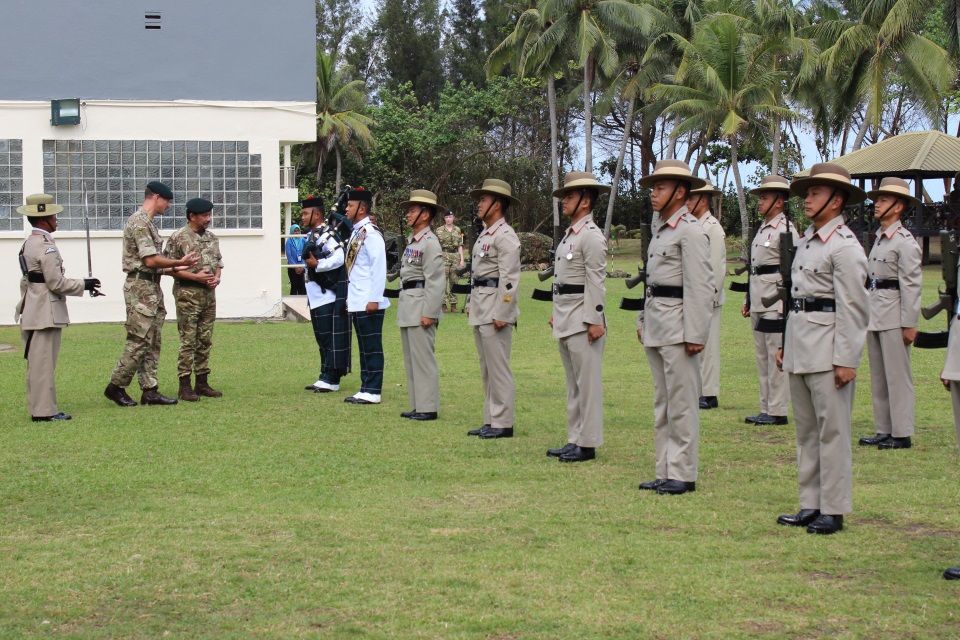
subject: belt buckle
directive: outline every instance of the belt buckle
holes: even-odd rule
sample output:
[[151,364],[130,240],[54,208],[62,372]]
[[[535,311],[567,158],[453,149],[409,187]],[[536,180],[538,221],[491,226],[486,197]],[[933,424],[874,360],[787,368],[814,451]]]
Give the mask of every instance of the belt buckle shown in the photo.
[[552,286],[554,296],[555,295],[560,295],[559,287],[558,283],[554,282]]
[[877,285],[878,283],[876,278],[873,278],[869,279],[870,286],[868,288],[869,291],[876,291],[877,289]]

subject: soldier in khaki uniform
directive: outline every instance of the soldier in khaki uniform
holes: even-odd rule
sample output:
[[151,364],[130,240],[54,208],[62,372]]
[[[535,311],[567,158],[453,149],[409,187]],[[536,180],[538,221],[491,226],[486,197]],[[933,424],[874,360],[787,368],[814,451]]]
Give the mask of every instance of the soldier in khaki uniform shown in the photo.
[[639,181],[642,187],[651,188],[651,202],[656,214],[647,259],[647,282],[644,308],[638,315],[637,334],[643,345],[654,378],[655,392],[654,420],[656,455],[656,479],[639,485],[641,490],[654,490],[661,494],[679,495],[696,489],[700,422],[698,410],[701,384],[700,354],[708,340],[715,299],[715,272],[710,260],[710,241],[703,226],[688,210],[685,204],[690,189],[703,187],[707,181],[693,175],[685,162],[664,159],[656,164],[654,172]]
[[855,235],[843,223],[843,208],[861,203],[867,195],[851,183],[849,173],[837,164],[823,163],[812,166],[809,177],[794,179],[790,192],[804,199],[805,213],[812,223],[801,237],[792,266],[791,303],[782,350],[778,357],[789,376],[797,438],[800,511],[795,515],[783,515],[778,518],[779,525],[806,526],[808,533],[831,534],[843,529],[843,515],[852,511],[852,481],[851,422],[856,375],[865,342],[870,310],[867,292],[863,285],[867,277],[867,259]]
[[553,196],[561,199],[562,213],[570,218],[570,224],[556,250],[555,281],[553,288],[553,310],[550,320],[553,336],[557,341],[566,376],[567,418],[567,444],[562,447],[548,450],[546,455],[556,457],[562,462],[578,462],[595,459],[595,449],[603,444],[602,358],[606,339],[605,302],[606,244],[602,231],[594,222],[592,211],[600,194],[609,192],[611,188],[600,184],[592,174],[584,172],[570,172],[565,177],[563,187],[553,192]]
[[16,308],[15,321],[20,321],[25,357],[27,361],[26,381],[28,410],[34,422],[70,420],[71,416],[59,410],[56,397],[55,371],[61,342],[62,329],[70,323],[65,296],[81,296],[86,289],[93,295],[99,294],[100,281],[96,278],[66,279],[60,254],[52,235],[57,229],[57,214],[63,211],[63,207],[54,203],[52,196],[45,194],[27,196],[25,205],[17,208],[17,213],[27,216],[32,229],[20,253],[20,261],[23,274],[20,284],[21,298]]
[[883,178],[879,189],[868,192],[868,197],[876,202],[874,215],[881,225],[868,258],[869,273],[866,284],[870,302],[870,320],[867,334],[875,428],[876,436],[860,438],[860,445],[877,445],[879,449],[910,449],[914,428],[914,385],[911,367],[910,348],[917,336],[922,290],[922,250],[914,237],[901,223],[901,216],[921,201],[910,195],[909,185],[898,177]]
[[[178,362],[179,398],[186,401],[198,401],[200,396],[219,397],[223,394],[208,385],[209,363],[216,312],[216,289],[220,283],[223,264],[217,236],[208,229],[214,203],[201,198],[194,198],[186,203],[187,225],[176,231],[167,242],[164,251],[164,257],[176,260],[192,253],[200,256],[199,262],[191,268],[175,273],[173,291],[176,306],[180,345]],[[196,372],[196,387],[191,386],[191,375]]]
[[726,273],[726,258],[725,235],[722,225],[711,213],[711,198],[722,193],[707,180],[704,186],[690,191],[687,198],[686,205],[690,213],[701,222],[710,242],[710,260],[715,278],[709,337],[701,355],[701,375],[702,385],[699,408],[705,410],[717,408],[720,385],[720,326],[722,315],[722,309],[726,296],[724,281]]
[[148,182],[142,207],[128,219],[123,233],[122,266],[127,275],[123,288],[127,315],[126,328],[127,334],[125,346],[103,395],[121,406],[133,406],[137,404],[125,391],[137,374],[142,391],[141,404],[167,405],[176,404],[177,400],[163,396],[158,390],[157,372],[161,342],[161,331],[166,312],[159,282],[162,275],[191,267],[199,261],[199,255],[189,254],[178,260],[162,257],[162,241],[153,220],[155,216],[164,214],[170,205],[173,195],[169,187],[160,181]]
[[439,371],[435,353],[435,332],[441,316],[444,285],[444,264],[440,244],[430,225],[440,206],[434,193],[426,190],[412,190],[409,200],[399,205],[406,210],[407,222],[412,232],[401,260],[401,290],[398,303],[397,324],[400,328],[410,406],[410,411],[400,413],[402,417],[420,421],[437,419],[439,407]]
[[788,424],[788,406],[789,402],[787,374],[777,366],[776,355],[782,340],[783,304],[781,300],[768,307],[763,306],[762,299],[776,294],[783,281],[780,271],[780,242],[782,233],[789,232],[793,237],[794,247],[799,241],[799,235],[784,210],[790,194],[789,180],[777,174],[763,177],[759,186],[751,190],[749,194],[758,196],[758,209],[763,220],[752,242],[748,296],[741,310],[743,317],[751,319],[760,388],[760,411],[758,415],[747,416],[744,422],[763,426]]
[[[957,441],[960,446],[960,333],[959,310],[953,309],[950,323],[949,338],[944,367],[940,374],[940,379],[945,388],[949,391],[951,396]],[[960,580],[960,566],[947,568],[943,575],[944,579],[951,580]],[[958,277],[960,277],[960,265],[958,265]]]
[[436,234],[442,248],[445,272],[445,294],[442,307],[442,312],[457,312],[457,296],[451,290],[452,285],[457,282],[456,270],[464,266],[463,241],[463,235],[459,227],[454,225],[455,215],[452,210],[447,210],[444,215],[444,225],[437,229]]
[[480,188],[470,192],[470,197],[478,201],[478,217],[484,222],[484,230],[478,237],[471,251],[472,266],[471,303],[468,321],[474,332],[485,396],[483,427],[467,432],[482,439],[513,438],[515,386],[510,364],[512,337],[519,313],[518,302],[518,288],[521,270],[519,238],[504,216],[509,206],[520,202],[512,196],[512,188],[508,183],[495,179],[486,179]]

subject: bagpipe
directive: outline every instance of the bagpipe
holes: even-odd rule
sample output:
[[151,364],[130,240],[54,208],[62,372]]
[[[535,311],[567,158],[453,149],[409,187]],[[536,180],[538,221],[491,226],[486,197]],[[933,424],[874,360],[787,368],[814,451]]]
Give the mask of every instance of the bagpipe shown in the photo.
[[[322,223],[308,232],[302,253],[304,257],[311,256],[318,260],[326,259],[338,249],[346,251],[346,247],[350,240],[353,230],[353,224],[346,216],[346,206],[352,186],[346,185],[340,192],[336,200]],[[328,271],[318,272],[308,266],[307,273],[309,278],[318,284],[324,289],[332,289],[336,284],[339,278],[339,268]],[[333,247],[329,241],[333,239]]]

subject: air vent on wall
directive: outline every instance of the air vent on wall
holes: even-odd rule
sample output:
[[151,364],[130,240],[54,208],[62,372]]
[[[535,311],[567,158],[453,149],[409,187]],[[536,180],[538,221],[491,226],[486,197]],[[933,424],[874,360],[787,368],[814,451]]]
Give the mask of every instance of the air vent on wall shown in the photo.
[[145,12],[145,30],[159,30],[162,28],[161,21],[161,11],[155,10],[149,10]]

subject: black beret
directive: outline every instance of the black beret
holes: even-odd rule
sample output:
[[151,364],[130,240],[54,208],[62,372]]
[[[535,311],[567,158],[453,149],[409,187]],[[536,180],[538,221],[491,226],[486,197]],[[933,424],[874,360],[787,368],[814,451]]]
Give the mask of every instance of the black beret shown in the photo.
[[301,207],[305,209],[310,208],[317,208],[323,210],[324,206],[323,200],[318,196],[311,196],[301,202]]
[[211,212],[214,206],[212,202],[202,198],[193,198],[186,203],[186,210],[188,214],[191,213],[201,214]]
[[348,201],[372,202],[372,193],[366,190],[361,187],[357,188],[359,189],[349,191]]
[[173,200],[173,193],[169,186],[159,181],[151,181],[146,185],[149,190],[163,198],[169,200]]

